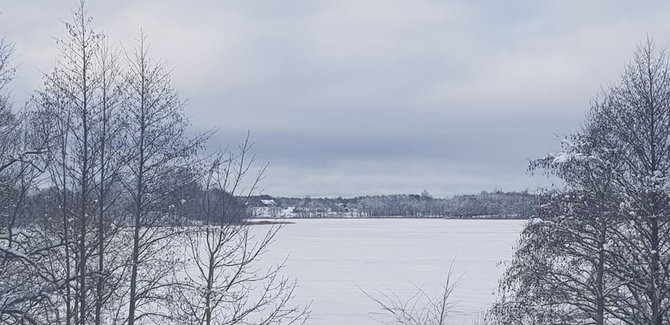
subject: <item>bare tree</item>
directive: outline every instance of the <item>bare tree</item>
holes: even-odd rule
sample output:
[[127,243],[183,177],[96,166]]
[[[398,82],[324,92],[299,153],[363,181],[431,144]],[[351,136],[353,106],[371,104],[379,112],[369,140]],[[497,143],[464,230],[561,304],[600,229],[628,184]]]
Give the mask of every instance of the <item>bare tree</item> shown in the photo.
[[125,322],[131,325],[137,321],[165,316],[153,305],[166,299],[160,292],[167,289],[171,285],[168,278],[176,261],[172,260],[165,252],[169,250],[179,228],[166,226],[178,224],[177,216],[167,207],[178,203],[171,201],[171,194],[187,184],[179,184],[173,181],[181,170],[193,163],[196,153],[202,146],[207,136],[199,136],[193,139],[187,139],[186,134],[187,121],[182,112],[183,103],[172,86],[169,72],[163,63],[154,63],[150,58],[146,36],[142,33],[139,37],[139,45],[133,53],[127,53],[128,72],[125,81],[128,88],[126,103],[129,116],[128,125],[128,140],[131,155],[127,165],[129,176],[125,183],[130,199],[130,208],[128,212],[132,217],[130,224],[133,230],[128,301]]
[[257,264],[268,249],[280,228],[272,225],[267,231],[253,228],[245,222],[248,212],[248,200],[251,195],[257,193],[259,184],[263,177],[267,164],[261,166],[255,174],[251,174],[256,159],[249,154],[252,147],[248,134],[246,139],[235,151],[227,150],[215,157],[207,166],[205,173],[201,208],[204,225],[191,228],[186,238],[188,248],[186,253],[189,261],[181,272],[186,279],[175,291],[178,298],[174,310],[175,318],[186,324],[287,324],[304,323],[308,316],[308,309],[292,304],[296,283],[281,275],[283,263],[267,269],[260,269]]
[[[95,176],[98,152],[95,147],[93,135],[99,120],[96,114],[100,76],[96,66],[96,58],[100,50],[102,35],[93,29],[83,1],[81,1],[73,14],[72,23],[66,23],[66,37],[58,42],[60,53],[59,60],[52,73],[45,75],[45,88],[41,93],[41,100],[45,110],[50,110],[60,129],[60,169],[52,169],[55,173],[52,177],[61,187],[64,238],[66,247],[66,269],[74,268],[76,279],[74,283],[74,301],[70,301],[71,288],[67,288],[66,324],[72,320],[77,324],[89,323],[91,314],[89,299],[91,288],[88,281],[91,277],[89,261],[93,240],[92,236],[94,227],[90,219],[94,214],[92,194],[95,188]],[[74,243],[70,242],[72,238],[76,238]]]
[[[14,77],[16,71],[15,67],[11,65],[11,56],[14,50],[13,45],[9,43],[3,38],[0,41],[0,135],[4,140],[11,131],[13,125],[14,115],[11,108],[11,100],[10,95],[6,88],[9,83]],[[12,162],[13,159],[4,156],[2,166]],[[2,145],[5,146],[10,144],[2,142]],[[3,150],[3,155],[6,155],[7,150]]]
[[34,324],[48,322],[55,317],[55,311],[49,299],[58,284],[45,266],[49,263],[50,256],[44,254],[52,245],[42,232],[31,229],[26,229],[27,219],[31,219],[28,213],[28,194],[37,188],[38,179],[44,170],[47,162],[43,154],[46,150],[47,140],[39,136],[47,133],[38,133],[35,128],[42,125],[28,105],[21,113],[12,111],[10,95],[5,87],[12,79],[14,70],[9,61],[13,48],[3,40],[0,40],[0,146],[2,151],[0,158],[0,323],[25,323]]
[[[187,238],[183,236],[187,216],[193,216],[196,193],[203,174],[194,172],[202,158],[197,155],[210,134],[187,137],[188,121],[181,112],[183,104],[174,88],[165,64],[151,61],[145,35],[141,33],[138,48],[120,61],[101,33],[96,32],[82,0],[66,26],[65,38],[58,40],[59,56],[53,71],[43,75],[44,85],[20,114],[11,111],[11,98],[4,89],[14,72],[8,62],[12,47],[0,40],[0,237],[0,323],[59,324],[145,324],[170,319],[173,289],[189,286],[175,281],[173,271],[185,262],[185,257],[173,254]],[[261,323],[298,322],[305,320],[306,311],[290,305],[296,283],[280,276],[281,265],[262,271],[253,269],[279,229],[274,227],[256,240],[250,228],[244,224],[247,208],[243,193],[254,193],[263,174],[264,166],[248,189],[243,181],[255,160],[247,155],[251,145],[247,139],[239,153],[222,156],[210,166],[207,190],[200,193],[210,204],[202,214],[207,217],[205,232],[192,232],[211,245],[208,257],[197,255],[214,273],[205,278],[210,284],[205,305],[208,325],[226,317],[235,322],[257,320]],[[193,306],[202,306],[202,300],[193,300]]]
[[[2,209],[0,213],[3,222],[0,226],[0,281],[3,285],[0,290],[0,322],[8,322],[12,321],[33,323],[38,322],[40,314],[49,314],[51,310],[42,305],[48,301],[49,287],[53,279],[49,277],[40,276],[43,271],[39,254],[51,245],[43,239],[39,232],[24,230],[28,217],[27,213],[28,195],[37,185],[37,179],[42,173],[41,165],[33,156],[30,162],[22,161],[15,163],[4,169],[0,176],[0,202]],[[12,143],[16,146],[15,151],[25,151],[30,144],[30,132],[28,128],[28,117],[22,113],[14,122],[18,124],[14,133],[10,134]]]
[[110,214],[118,213],[119,209],[117,203],[122,193],[120,183],[127,154],[124,136],[126,123],[123,108],[123,89],[121,83],[122,73],[117,54],[105,40],[96,58],[100,76],[100,83],[98,110],[96,114],[99,118],[96,129],[93,130],[93,140],[97,154],[97,164],[95,185],[97,190],[95,203],[97,207],[96,239],[97,243],[97,266],[95,280],[96,285],[95,294],[95,324],[103,324],[103,306],[114,294],[119,287],[118,282],[125,272],[125,264],[121,263],[122,257],[116,246],[116,237],[121,231],[121,227],[115,227]]
[[71,186],[68,171],[68,160],[69,154],[68,150],[70,117],[71,115],[67,108],[70,102],[54,83],[46,83],[46,89],[37,93],[37,100],[42,107],[41,114],[46,117],[46,124],[55,135],[50,144],[50,149],[47,153],[50,162],[48,169],[52,186],[56,191],[54,198],[57,202],[57,207],[60,213],[60,221],[58,226],[52,225],[52,235],[59,238],[63,248],[56,252],[62,254],[62,269],[65,282],[63,296],[65,306],[64,315],[66,324],[70,324],[73,320],[72,287],[70,283],[72,272],[72,262],[71,221],[73,213],[72,209]]
[[11,59],[14,49],[13,44],[9,43],[2,37],[0,40],[0,140],[0,174],[15,164],[30,163],[32,158],[44,153],[43,146],[35,147],[31,147],[21,146],[19,141],[13,141],[15,136],[21,132],[19,128],[25,125],[16,115],[12,108],[12,102],[11,95],[6,86],[13,80],[16,69],[11,63]]

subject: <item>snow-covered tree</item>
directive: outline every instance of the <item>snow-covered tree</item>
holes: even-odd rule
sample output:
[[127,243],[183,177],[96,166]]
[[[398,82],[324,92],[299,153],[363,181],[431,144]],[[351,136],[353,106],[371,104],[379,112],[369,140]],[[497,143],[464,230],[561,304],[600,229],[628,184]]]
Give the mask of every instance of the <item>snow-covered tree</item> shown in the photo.
[[639,47],[619,82],[604,90],[602,96],[595,101],[582,131],[572,136],[565,144],[564,151],[533,163],[531,167],[544,169],[562,180],[566,187],[552,190],[532,221],[524,229],[520,243],[501,283],[501,298],[489,316],[500,323],[533,324],[538,323],[606,324],[616,321],[628,324],[660,324],[669,322],[670,298],[670,195],[667,177],[670,172],[670,86],[669,62],[665,52],[656,50],[652,42],[648,41]]

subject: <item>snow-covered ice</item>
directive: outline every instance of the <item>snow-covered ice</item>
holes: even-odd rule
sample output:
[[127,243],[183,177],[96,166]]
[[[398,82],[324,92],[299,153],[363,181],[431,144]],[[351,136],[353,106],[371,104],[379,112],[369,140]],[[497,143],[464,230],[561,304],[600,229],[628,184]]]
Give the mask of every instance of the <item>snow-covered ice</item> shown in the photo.
[[[468,324],[477,313],[485,310],[494,299],[494,291],[504,268],[499,262],[510,259],[513,248],[525,221],[515,220],[462,220],[428,219],[312,219],[308,220],[291,220],[296,223],[285,225],[262,262],[267,265],[280,262],[289,255],[284,274],[296,278],[299,284],[296,294],[296,302],[303,304],[311,303],[312,315],[308,324],[377,324],[375,314],[379,309],[360,289],[370,292],[379,291],[387,293],[393,292],[407,299],[415,292],[417,286],[436,297],[440,292],[440,284],[444,279],[454,258],[454,277],[462,276],[452,298],[458,312],[452,320],[451,324]],[[259,232],[268,226],[256,226]]]

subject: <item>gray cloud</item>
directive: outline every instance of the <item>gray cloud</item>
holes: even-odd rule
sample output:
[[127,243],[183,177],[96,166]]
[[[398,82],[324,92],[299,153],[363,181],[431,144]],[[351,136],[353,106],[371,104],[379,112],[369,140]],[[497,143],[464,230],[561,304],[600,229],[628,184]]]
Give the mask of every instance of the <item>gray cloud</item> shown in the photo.
[[[197,130],[221,126],[216,145],[238,141],[248,129],[252,131],[259,159],[272,161],[265,187],[268,193],[284,195],[352,195],[378,193],[418,192],[425,188],[440,196],[497,188],[507,190],[530,188],[548,182],[540,177],[530,178],[525,174],[527,160],[559,148],[558,135],[576,130],[600,86],[616,79],[638,43],[651,35],[661,46],[670,45],[670,4],[653,1],[441,1],[435,0],[223,1],[89,1],[89,9],[98,27],[129,48],[140,27],[149,34],[154,55],[174,67],[174,82],[188,101],[187,112]],[[5,2],[0,15],[0,28],[8,39],[16,43],[16,60],[22,65],[13,88],[18,102],[41,84],[39,71],[48,71],[55,58],[54,36],[62,35],[62,21],[69,19],[74,0]]]

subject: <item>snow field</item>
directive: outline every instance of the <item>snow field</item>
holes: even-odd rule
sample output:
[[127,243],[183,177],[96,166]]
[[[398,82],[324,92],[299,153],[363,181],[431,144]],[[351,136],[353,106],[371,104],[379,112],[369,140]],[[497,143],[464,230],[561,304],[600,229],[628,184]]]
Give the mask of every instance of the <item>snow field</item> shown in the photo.
[[[376,324],[385,318],[378,314],[380,308],[360,290],[380,296],[374,292],[394,293],[404,299],[410,298],[420,288],[431,296],[437,297],[440,293],[441,283],[445,278],[453,260],[453,277],[461,279],[451,298],[456,309],[451,324],[468,324],[493,302],[498,280],[505,267],[499,264],[511,258],[512,251],[525,221],[517,220],[458,220],[436,219],[303,219],[291,221],[296,223],[283,226],[261,264],[268,266],[281,262],[288,256],[284,274],[297,279],[299,284],[295,301],[303,305],[311,303],[312,314],[308,324]],[[265,232],[269,226],[259,225],[252,231]]]

